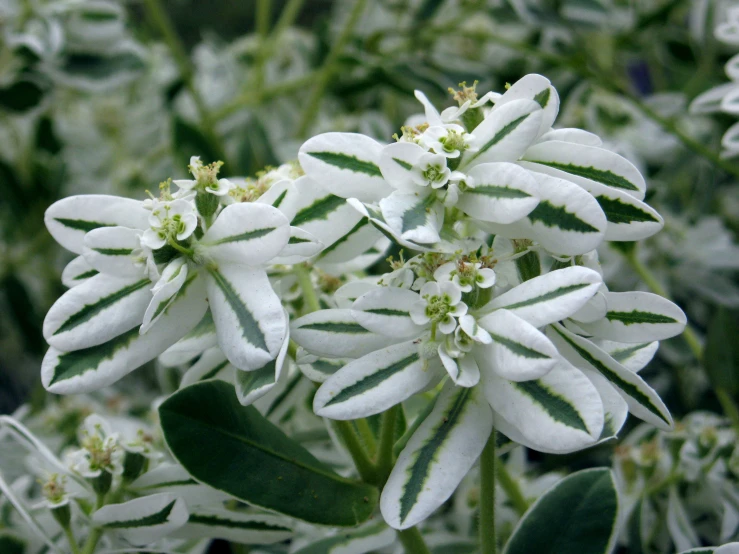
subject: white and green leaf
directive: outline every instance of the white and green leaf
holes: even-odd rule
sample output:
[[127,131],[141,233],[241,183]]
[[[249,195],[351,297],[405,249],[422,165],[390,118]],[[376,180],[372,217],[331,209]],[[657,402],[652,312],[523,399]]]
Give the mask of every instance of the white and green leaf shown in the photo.
[[81,284],[70,289],[58,299],[50,309],[45,318],[43,328],[44,337],[50,345],[60,350],[70,351],[86,348],[104,343],[140,324],[152,296],[150,291],[152,284],[147,277],[136,277],[118,278],[107,275],[98,274]]
[[[596,271],[580,266],[575,266],[561,269],[530,279],[497,297],[492,302],[485,306],[484,311],[504,308],[537,328],[566,318],[580,310],[598,290],[602,284],[602,278]],[[485,326],[483,318],[477,322]]]
[[351,315],[361,326],[373,332],[391,337],[406,338],[416,338],[423,332],[424,327],[414,323],[410,316],[410,308],[421,299],[419,294],[411,290],[394,287],[379,286],[361,295],[353,304],[351,308]]
[[321,134],[311,138],[301,146],[298,157],[302,168],[308,176],[330,193],[343,198],[356,198],[364,202],[376,201],[390,193],[392,189],[385,181],[378,166],[382,145],[369,137],[355,133],[330,132]]
[[84,237],[83,255],[86,262],[93,268],[101,273],[107,274],[118,277],[143,277],[145,273],[145,264],[135,258],[140,247],[139,237],[141,231],[119,226],[117,227],[102,227],[88,232]]
[[119,504],[109,504],[96,511],[91,517],[94,524],[106,530],[115,532],[131,544],[138,546],[144,546],[167,536],[184,525],[188,519],[188,510],[184,501],[171,493],[161,493],[135,499]]
[[139,477],[130,484],[129,488],[139,496],[150,495],[156,493],[170,493],[184,500],[189,508],[196,508],[200,506],[212,506],[221,504],[230,497],[223,492],[202,484],[192,478],[181,465],[164,462]]
[[171,367],[181,365],[191,360],[202,353],[207,349],[217,345],[217,339],[215,327],[210,309],[203,316],[196,326],[180,340],[169,348],[159,356],[158,360],[164,367]]
[[200,539],[205,538],[220,539],[240,544],[266,545],[285,541],[291,538],[293,534],[293,530],[283,517],[266,514],[253,514],[241,513],[230,510],[212,508],[205,510],[191,510],[186,524],[178,529],[173,536],[180,539]]
[[396,539],[395,532],[384,523],[380,522],[365,525],[355,530],[348,530],[316,541],[293,552],[293,554],[363,554],[385,549],[393,544]]
[[478,459],[493,428],[493,416],[490,408],[478,387],[466,388],[447,383],[430,414],[412,436],[401,453],[383,490],[380,503],[382,514],[386,522],[395,529],[406,529],[426,519],[452,495],[461,481]]
[[62,273],[61,278],[62,282],[66,287],[71,288],[81,284],[100,273],[86,262],[83,256],[77,256],[66,265]]
[[256,370],[248,371],[237,371],[235,377],[235,386],[237,397],[242,405],[246,406],[250,405],[273,389],[280,379],[282,375],[289,344],[289,336],[286,336],[277,358],[269,362],[263,367]]
[[333,419],[347,420],[360,418],[380,413],[424,389],[441,376],[440,362],[436,359],[428,360],[422,359],[419,353],[418,346],[414,341],[408,341],[372,352],[351,362],[326,380],[317,391],[314,398],[313,407],[316,414]]
[[608,306],[608,310],[604,318],[597,321],[580,325],[584,330],[596,336],[597,338],[626,343],[641,343],[667,339],[682,333],[687,323],[687,319],[683,311],[674,303],[656,294],[637,291],[619,293],[611,292],[605,293]]
[[496,100],[495,105],[498,108],[512,102],[519,100],[534,100],[542,109],[541,126],[536,136],[538,137],[549,131],[554,123],[558,113],[560,100],[556,90],[547,78],[537,74],[528,74],[523,77],[511,85],[501,97]]
[[622,395],[628,404],[631,412],[636,416],[662,429],[670,429],[673,423],[671,415],[657,393],[640,377],[635,373],[623,367],[604,351],[588,340],[569,331],[560,325],[549,327],[547,334],[557,346],[561,354],[577,367],[598,372],[609,380]]
[[653,358],[659,347],[659,341],[655,341],[635,344],[623,343],[605,340],[596,340],[592,341],[610,355],[615,360],[630,371],[637,372],[644,368]]
[[423,244],[433,244],[440,241],[440,232],[444,219],[444,209],[443,204],[437,201],[434,189],[429,189],[419,193],[409,193],[398,191],[394,192],[389,196],[380,200],[379,204],[384,220],[393,232],[405,240]]
[[232,379],[235,369],[230,363],[219,347],[215,346],[204,351],[200,357],[184,374],[180,382],[180,388],[205,380],[219,378],[228,381]]

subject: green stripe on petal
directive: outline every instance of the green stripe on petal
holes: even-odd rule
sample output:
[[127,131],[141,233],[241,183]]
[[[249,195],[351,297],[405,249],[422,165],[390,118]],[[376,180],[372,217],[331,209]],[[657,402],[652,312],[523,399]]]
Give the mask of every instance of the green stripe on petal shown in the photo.
[[319,256],[319,259],[323,258],[329,254],[334,251],[340,246],[346,242],[356,233],[369,224],[369,218],[362,218],[354,227],[328,247],[322,250]]
[[552,419],[566,426],[589,433],[589,431],[586,424],[575,407],[569,403],[566,399],[549,389],[543,382],[534,380],[522,382],[511,382],[511,385],[527,395],[537,404],[543,408]]
[[328,164],[357,173],[363,173],[371,176],[382,177],[382,174],[379,168],[375,163],[365,160],[361,160],[355,156],[351,156],[346,154],[334,152],[306,152],[306,154]]
[[409,311],[398,310],[386,308],[376,308],[374,309],[366,309],[362,311],[369,313],[380,315],[409,317]]
[[100,273],[96,270],[92,269],[92,270],[87,271],[73,277],[74,280],[83,280],[88,279]]
[[392,159],[399,165],[405,169],[407,170],[411,170],[413,166],[413,165],[401,159],[393,157]]
[[502,128],[470,158],[468,163],[474,160],[482,154],[500,142],[510,134],[531,115],[531,113],[527,113],[510,122]]
[[401,219],[401,234],[426,225],[430,208],[436,202],[436,196],[433,194],[429,194],[423,201],[416,204],[410,209],[404,212]]
[[419,353],[414,353],[371,374],[357,382],[343,389],[330,399],[324,406],[328,406],[347,401],[348,400],[374,388],[387,379],[406,368],[420,359]]
[[539,104],[543,108],[545,108],[549,102],[551,95],[551,88],[547,87],[534,96],[533,100]]
[[608,170],[604,170],[589,166],[580,166],[573,164],[560,163],[551,161],[528,160],[530,161],[557,169],[610,186],[624,190],[639,191],[640,189],[630,181],[622,176]]

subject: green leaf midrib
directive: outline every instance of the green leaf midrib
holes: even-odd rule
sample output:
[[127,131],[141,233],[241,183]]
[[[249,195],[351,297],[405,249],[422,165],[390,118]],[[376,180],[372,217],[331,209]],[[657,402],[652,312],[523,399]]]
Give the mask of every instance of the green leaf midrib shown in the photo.
[[633,384],[625,381],[614,371],[609,368],[585,349],[557,328],[553,327],[563,340],[569,344],[575,351],[579,355],[590,365],[618,387],[626,394],[633,398],[664,422],[669,424],[669,420],[654,406],[648,396],[641,391]]
[[305,152],[310,156],[330,165],[356,173],[361,173],[376,177],[382,177],[382,174],[378,166],[372,162],[364,160],[360,160],[357,156],[334,152]]
[[620,189],[634,191],[639,191],[638,187],[622,176],[612,172],[613,171],[599,169],[592,166],[580,166],[573,164],[550,161],[532,160],[527,160],[529,161],[550,167],[609,186]]
[[595,197],[609,222],[616,224],[643,223],[659,223],[659,220],[647,211],[641,209],[637,206],[623,202],[617,198],[610,198],[602,195]]
[[627,360],[634,354],[640,350],[647,347],[651,343],[642,343],[630,347],[617,350],[610,353],[611,357],[620,362]]
[[668,324],[679,323],[675,319],[665,315],[642,311],[635,309],[629,312],[617,311],[608,311],[606,314],[606,318],[610,321],[618,321],[627,326],[634,324]]
[[116,224],[105,223],[78,219],[62,218],[54,218],[54,220],[69,228],[86,232],[92,231],[92,230],[104,227],[112,227]]
[[578,283],[580,284],[567,285],[553,290],[533,298],[520,301],[510,305],[500,306],[500,308],[504,308],[510,310],[529,306],[557,298],[578,290],[588,287],[591,283]]
[[[585,422],[581,417],[579,413],[567,399],[549,389],[541,380],[532,380],[528,381],[516,382],[511,381],[511,385],[515,388],[524,393],[534,402],[540,406],[549,414],[552,419],[569,427],[580,430],[589,434],[589,431]],[[544,397],[550,401],[545,401]]]
[[401,219],[401,234],[424,226],[428,223],[428,214],[436,199],[434,194],[428,194],[420,203],[416,204],[402,214]]
[[356,382],[344,388],[328,401],[324,406],[329,406],[346,401],[374,388],[392,376],[404,370],[414,363],[420,360],[419,354],[415,352],[406,357],[368,375]]
[[512,132],[526,119],[534,112],[531,112],[523,115],[505,125],[486,143],[476,152],[473,155],[467,162],[467,164],[473,161],[492,147],[501,141]]
[[91,250],[100,254],[108,256],[121,256],[130,255],[133,253],[133,249],[129,248],[91,248]]
[[338,208],[344,205],[346,201],[342,198],[334,195],[329,195],[319,199],[297,212],[291,223],[292,226],[300,226],[312,221],[319,220],[328,220],[328,216]]
[[551,359],[549,356],[518,342],[494,333],[489,332],[490,336],[497,342],[505,347],[509,350],[523,357],[534,359]]
[[370,331],[366,329],[359,324],[354,322],[317,322],[303,325],[298,328],[300,330],[308,330],[328,332],[336,333],[357,334],[370,333]]
[[322,250],[319,256],[319,260],[327,256],[327,255],[335,250],[342,244],[349,240],[350,237],[352,236],[369,223],[369,218],[364,217],[348,232],[338,239],[333,243],[329,246]]
[[104,523],[104,527],[109,528],[121,528],[126,529],[133,528],[148,527],[165,524],[177,500],[173,500],[158,512],[135,520],[116,521]]
[[403,493],[400,499],[400,523],[404,521],[412,509],[426,482],[431,464],[434,460],[437,453],[449,434],[456,426],[459,419],[463,413],[468,399],[472,390],[464,387],[457,395],[452,404],[446,412],[445,416],[432,432],[429,440],[417,451],[416,458],[406,471],[408,478],[403,488]]
[[208,243],[209,246],[215,246],[235,242],[248,241],[263,237],[276,230],[278,228],[272,227],[268,228],[256,229],[235,235],[224,237],[215,241]]
[[66,332],[77,327],[82,324],[89,321],[96,315],[115,304],[124,298],[141,289],[150,283],[150,279],[143,279],[135,283],[126,286],[113,293],[99,299],[91,304],[87,304],[81,309],[67,318],[67,320],[52,334],[55,336],[61,333]]
[[266,352],[269,352],[264,335],[257,321],[242,300],[231,284],[221,273],[216,270],[211,270],[210,273],[217,285],[223,293],[226,301],[237,318],[240,324],[242,337],[250,344]]
[[584,233],[599,233],[601,230],[580,219],[577,214],[567,211],[566,206],[557,206],[546,200],[541,200],[537,206],[527,217],[534,223],[538,221],[547,227],[558,228],[563,230]]
[[463,192],[466,194],[474,194],[496,198],[506,198],[513,199],[530,198],[531,195],[519,189],[507,186],[489,185],[481,185],[483,186],[469,187]]
[[361,311],[368,313],[379,315],[391,316],[404,317],[409,317],[409,312],[405,311],[388,308],[374,308],[370,309],[366,309]]

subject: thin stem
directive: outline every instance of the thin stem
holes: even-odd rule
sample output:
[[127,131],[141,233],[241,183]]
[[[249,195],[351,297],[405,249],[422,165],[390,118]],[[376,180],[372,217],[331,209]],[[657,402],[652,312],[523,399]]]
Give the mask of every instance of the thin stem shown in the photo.
[[395,441],[395,436],[397,417],[401,406],[397,405],[386,411],[383,415],[380,439],[380,445],[378,451],[376,468],[378,479],[378,484],[383,485],[387,480],[393,465],[393,449]]
[[376,439],[367,419],[365,418],[361,418],[354,421],[362,439],[370,457],[374,456],[377,446]]
[[72,554],[81,554],[75,537],[69,524],[63,527],[63,531],[68,541]]
[[160,0],[144,0],[148,17],[153,25],[161,34],[171,53],[178,68],[182,78],[192,97],[201,120],[202,131],[215,150],[220,160],[226,162],[225,150],[215,130],[215,126],[204,99],[195,85],[194,72],[190,59],[182,42],[176,31],[174,26]]
[[[670,299],[670,295],[649,269],[637,258],[635,250],[628,252],[623,252],[619,250],[623,255],[625,259],[631,267],[650,289],[655,293],[667,299]],[[691,351],[697,360],[702,360],[702,345],[694,328],[688,323],[682,335]]]
[[167,244],[173,248],[191,259],[194,254],[194,250],[186,248],[179,244],[172,238],[167,238]]
[[522,492],[518,482],[510,475],[505,464],[503,463],[498,463],[496,473],[497,481],[505,492],[508,499],[511,503],[518,514],[522,516],[528,509],[529,504]]
[[254,88],[259,95],[263,87],[265,78],[264,73],[264,67],[267,57],[267,48],[271,7],[271,0],[257,0],[256,5],[256,26],[260,41],[256,56],[254,72]]
[[398,538],[402,544],[406,554],[431,554],[419,530],[415,526],[407,529],[397,531]]
[[93,527],[90,531],[88,538],[82,550],[82,554],[93,554],[95,551],[98,542],[103,533],[102,528],[98,527]]
[[318,76],[316,84],[308,101],[299,125],[297,133],[299,137],[304,137],[307,133],[314,120],[317,115],[321,99],[325,89],[334,73],[336,69],[339,56],[350,39],[357,24],[366,5],[367,0],[356,0],[353,8],[342,31],[326,57],[324,64]]
[[371,461],[364,450],[350,422],[346,421],[335,420],[331,422],[339,435],[353,460],[359,474],[363,481],[370,483],[374,482],[375,478],[375,469]]
[[720,403],[725,414],[730,420],[735,431],[739,436],[739,408],[736,402],[728,392],[723,388],[718,387],[714,389]]
[[480,511],[479,530],[481,554],[497,554],[497,541],[495,523],[495,499],[496,477],[496,432],[493,430],[482,453],[480,461],[481,488],[480,493]]
[[309,267],[305,264],[296,264],[293,268],[296,277],[303,294],[304,304],[307,309],[304,309],[304,315],[321,309],[319,301],[311,279]]

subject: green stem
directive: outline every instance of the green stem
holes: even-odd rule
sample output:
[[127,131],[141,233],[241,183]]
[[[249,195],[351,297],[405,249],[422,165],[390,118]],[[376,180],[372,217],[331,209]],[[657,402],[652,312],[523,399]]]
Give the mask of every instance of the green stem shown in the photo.
[[254,74],[254,88],[257,94],[261,94],[265,79],[264,68],[267,57],[267,52],[269,28],[271,9],[271,0],[257,0],[256,5],[256,27],[260,42],[256,55]]
[[[655,293],[667,299],[672,299],[666,290],[652,273],[636,256],[636,249],[629,252],[620,251],[630,266],[651,290]],[[685,329],[682,336],[693,354],[698,361],[702,360],[702,346],[695,330],[689,323]]]
[[363,481],[370,483],[375,482],[375,469],[371,461],[362,446],[359,438],[355,432],[351,423],[347,421],[335,420],[331,422],[353,460],[359,474]]
[[321,309],[319,301],[311,279],[310,270],[306,264],[296,264],[293,269],[303,294],[304,303],[306,308],[303,315],[320,310]]
[[202,131],[213,147],[220,160],[227,163],[225,150],[215,130],[214,122],[207,108],[205,101],[195,85],[194,72],[190,59],[182,42],[176,31],[174,26],[160,0],[144,0],[148,17],[155,28],[160,32],[172,55],[182,78],[192,97],[201,120]]
[[66,525],[63,529],[65,535],[68,541],[72,554],[81,554],[75,537],[70,526]]
[[191,259],[194,255],[194,250],[186,248],[179,244],[172,238],[167,238],[167,244],[176,250]]
[[718,387],[714,389],[720,403],[725,414],[731,421],[737,435],[739,435],[739,408],[736,402],[728,392],[724,388]]
[[518,482],[511,476],[505,464],[503,463],[498,464],[496,473],[497,481],[505,492],[508,499],[511,503],[518,514],[521,516],[528,510],[529,504],[522,492]]
[[406,554],[431,554],[419,530],[415,526],[407,529],[397,531],[398,538],[402,544]]
[[379,484],[384,486],[392,469],[393,463],[393,449],[395,440],[397,416],[401,406],[397,405],[386,411],[383,415],[380,438],[380,445],[378,451],[376,468]]
[[376,439],[367,419],[365,418],[362,418],[355,420],[356,427],[358,431],[370,458],[374,456],[377,446]]
[[325,89],[337,68],[339,56],[350,39],[366,5],[367,0],[355,0],[354,6],[345,25],[336,41],[332,46],[326,58],[323,66],[320,72],[315,86],[307,103],[300,122],[297,135],[304,138],[318,113],[320,102]]
[[497,541],[495,523],[495,499],[496,477],[496,432],[493,430],[482,453],[480,461],[481,488],[480,493],[480,511],[479,530],[481,554],[497,554]]
[[103,532],[101,527],[93,527],[90,531],[86,542],[82,550],[81,554],[94,554],[97,544]]

